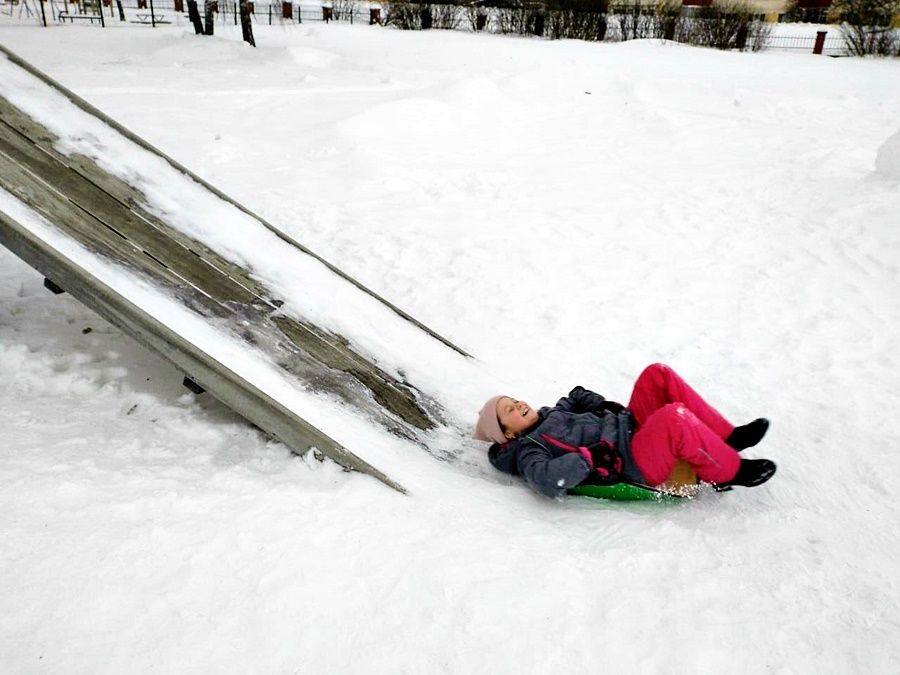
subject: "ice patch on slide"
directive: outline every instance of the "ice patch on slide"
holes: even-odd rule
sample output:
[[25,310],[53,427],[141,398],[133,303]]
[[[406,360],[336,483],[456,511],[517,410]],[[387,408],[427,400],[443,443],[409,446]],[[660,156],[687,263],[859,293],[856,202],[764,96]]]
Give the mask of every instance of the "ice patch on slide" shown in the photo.
[[900,180],[900,130],[898,130],[881,145],[877,152],[875,163],[876,173],[883,178],[889,180]]

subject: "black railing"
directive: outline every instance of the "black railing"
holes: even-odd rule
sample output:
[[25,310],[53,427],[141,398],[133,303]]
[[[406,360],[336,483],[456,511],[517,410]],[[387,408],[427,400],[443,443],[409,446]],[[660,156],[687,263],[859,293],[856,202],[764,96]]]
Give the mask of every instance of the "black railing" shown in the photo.
[[[764,44],[764,48],[769,49],[795,50],[812,52],[816,42],[816,36],[784,36],[772,35],[767,37]],[[843,37],[838,34],[830,36],[826,36],[823,47],[823,51],[827,53],[847,53],[846,45]]]
[[[368,7],[353,3],[336,3],[332,6],[276,2],[269,3],[251,2],[253,22],[270,24],[333,21],[369,24],[372,17]],[[152,8],[149,0],[123,0],[122,5],[129,23],[175,23],[188,22],[186,0],[153,0]],[[107,22],[114,26],[119,21],[118,6],[115,1],[101,3],[90,0],[45,0],[44,5],[48,22],[68,22],[71,16],[99,15],[100,11]],[[7,17],[29,23],[41,22],[39,0],[20,0],[16,2],[0,2],[0,12]],[[239,3],[233,0],[218,0],[217,23],[239,22]],[[204,13],[204,0],[198,0],[198,8],[202,17]]]

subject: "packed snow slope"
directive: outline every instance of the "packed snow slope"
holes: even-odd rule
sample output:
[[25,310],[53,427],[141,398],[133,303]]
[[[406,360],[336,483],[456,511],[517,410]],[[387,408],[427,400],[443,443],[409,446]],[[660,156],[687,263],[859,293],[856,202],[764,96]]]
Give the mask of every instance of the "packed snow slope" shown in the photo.
[[656,43],[594,44],[333,25],[256,28],[259,49],[250,49],[233,32],[202,39],[179,28],[1,28],[0,41],[201,175],[479,358],[476,375],[433,371],[455,406],[476,411],[486,396],[502,391],[543,406],[578,383],[623,401],[642,366],[669,362],[737,424],[765,414],[774,424],[763,445],[745,453],[777,460],[780,472],[767,486],[667,506],[541,499],[518,482],[492,473],[479,443],[464,442],[455,461],[439,461],[416,447],[362,426],[358,443],[383,445],[414,479],[409,497],[327,462],[296,458],[209,398],[182,390],[179,374],[68,297],[49,295],[35,272],[0,250],[0,598],[0,663],[4,672],[436,672],[469,673],[621,672],[888,673],[900,670],[900,591],[897,586],[898,359],[893,346],[900,329],[899,71],[896,62],[775,54],[723,53]]

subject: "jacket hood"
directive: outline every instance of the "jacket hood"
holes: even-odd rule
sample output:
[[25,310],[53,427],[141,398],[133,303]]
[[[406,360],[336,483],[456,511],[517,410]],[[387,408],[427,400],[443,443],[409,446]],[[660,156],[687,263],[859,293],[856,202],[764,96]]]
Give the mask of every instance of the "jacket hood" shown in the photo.
[[493,466],[503,472],[515,475],[519,474],[516,458],[516,450],[519,444],[519,438],[503,444],[495,443],[490,446],[488,453],[489,460]]

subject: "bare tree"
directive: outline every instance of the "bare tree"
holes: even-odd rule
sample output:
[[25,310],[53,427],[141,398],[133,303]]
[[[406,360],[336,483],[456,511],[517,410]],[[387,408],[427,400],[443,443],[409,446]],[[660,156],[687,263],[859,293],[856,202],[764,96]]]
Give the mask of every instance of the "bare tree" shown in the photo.
[[189,18],[195,30],[195,34],[200,35],[204,33],[204,31],[201,18],[196,0],[187,0],[188,12]]
[[251,46],[256,47],[253,35],[250,7],[248,0],[240,0],[239,7],[243,40],[251,45]]
[[214,34],[214,16],[218,11],[218,4],[217,0],[204,0],[205,27],[204,33],[210,36]]

